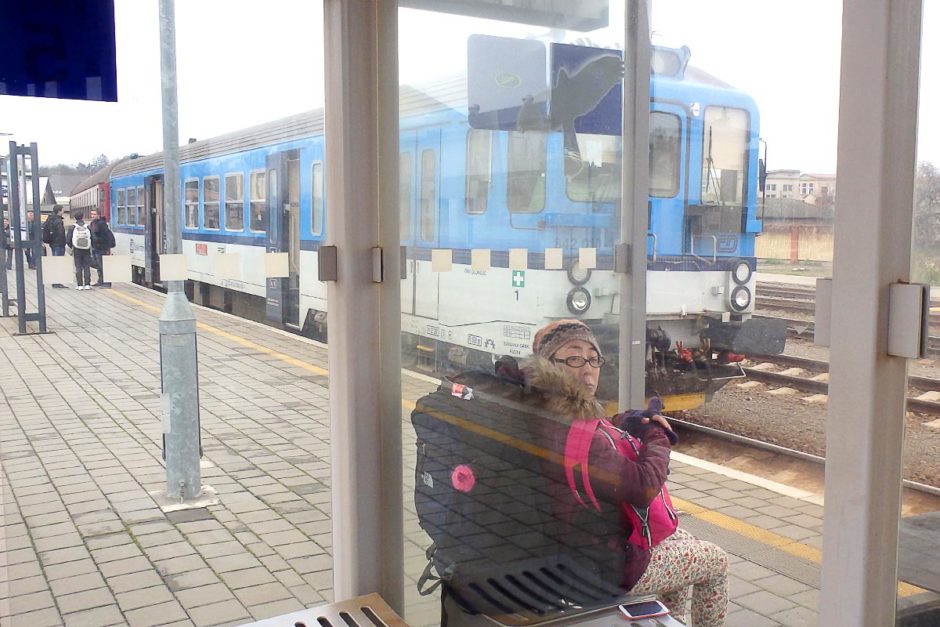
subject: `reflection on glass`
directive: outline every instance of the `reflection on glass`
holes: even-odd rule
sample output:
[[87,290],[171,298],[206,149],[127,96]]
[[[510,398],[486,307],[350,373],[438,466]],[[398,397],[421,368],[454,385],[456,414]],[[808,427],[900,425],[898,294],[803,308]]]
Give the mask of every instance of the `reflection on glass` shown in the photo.
[[205,177],[204,182],[204,200],[203,205],[204,209],[203,224],[206,229],[218,230],[220,225],[220,179],[217,175],[212,177]]
[[250,174],[250,230],[257,232],[262,232],[267,229],[265,185],[265,175],[264,171],[257,171]]
[[547,136],[544,132],[530,131],[524,132],[512,131],[508,135],[508,157],[507,161],[508,189],[507,204],[511,212],[522,213],[537,213],[543,211],[545,204],[545,183],[547,154],[546,152]]
[[137,189],[137,226],[144,226],[146,223],[145,200],[144,188],[140,185]]
[[225,179],[225,230],[242,231],[244,227],[244,199],[243,176],[240,172],[236,174],[226,174]]
[[466,203],[466,212],[472,214],[481,214],[486,211],[491,182],[491,151],[492,137],[490,131],[475,129],[468,130],[467,147]]
[[324,192],[323,167],[322,162],[316,162],[313,164],[312,181],[311,230],[314,235],[318,235],[322,234],[323,228],[324,206]]
[[435,150],[427,149],[421,152],[421,179],[419,205],[420,209],[420,221],[421,239],[425,241],[433,241],[435,237],[436,219],[437,214],[436,179],[437,156]]
[[188,180],[184,182],[184,203],[185,227],[194,229],[199,227],[199,216],[198,212],[199,204],[199,180]]
[[[746,164],[748,133],[748,114],[744,110],[718,106],[710,106],[705,109],[704,120],[704,154],[702,178],[703,182],[702,199],[704,203],[717,204],[741,204],[746,176]],[[803,183],[804,190],[812,183]],[[811,191],[802,194],[807,196]]]
[[650,196],[667,197],[675,196],[679,189],[679,178],[681,169],[680,120],[678,115],[652,111],[650,115],[649,133],[650,137],[649,163],[650,183]]
[[399,170],[400,174],[399,181],[400,238],[407,241],[411,226],[410,227],[412,188],[412,154],[409,152],[402,152],[399,156]]

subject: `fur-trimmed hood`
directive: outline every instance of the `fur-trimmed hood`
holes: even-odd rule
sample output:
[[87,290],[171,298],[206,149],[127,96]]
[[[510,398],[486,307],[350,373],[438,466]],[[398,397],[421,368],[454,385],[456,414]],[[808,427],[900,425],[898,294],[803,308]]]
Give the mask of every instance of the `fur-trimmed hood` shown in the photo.
[[605,416],[604,408],[585,385],[570,373],[543,357],[534,356],[523,362],[521,369],[527,386],[531,392],[539,398],[539,404],[545,409],[570,422],[576,419],[587,419]]

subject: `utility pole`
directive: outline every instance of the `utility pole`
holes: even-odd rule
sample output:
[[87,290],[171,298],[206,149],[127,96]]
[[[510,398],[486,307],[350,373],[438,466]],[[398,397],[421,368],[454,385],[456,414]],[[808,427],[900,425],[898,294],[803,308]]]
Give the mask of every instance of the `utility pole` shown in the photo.
[[[169,281],[166,300],[159,321],[161,359],[162,415],[167,481],[166,496],[184,501],[197,498],[201,495],[200,454],[200,430],[198,392],[198,377],[195,315],[184,293],[182,281]],[[181,254],[180,190],[175,25],[175,0],[159,0],[164,161],[164,192],[167,254]]]

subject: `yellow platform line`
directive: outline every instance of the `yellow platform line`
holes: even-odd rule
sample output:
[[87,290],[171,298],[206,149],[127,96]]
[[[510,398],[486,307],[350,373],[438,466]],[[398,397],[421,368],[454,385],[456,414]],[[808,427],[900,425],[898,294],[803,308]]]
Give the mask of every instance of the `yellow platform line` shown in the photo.
[[[232,342],[278,359],[288,364],[325,377],[329,375],[327,370],[256,343],[239,336],[202,322],[197,322],[197,328],[228,340]],[[162,309],[140,300],[113,290],[111,294],[137,306],[159,314]]]
[[[822,552],[818,549],[751,524],[672,496],[673,504],[681,510],[698,519],[818,565],[822,560]],[[531,454],[558,462],[558,455],[507,435],[459,418],[435,412],[436,416],[449,422],[500,442],[514,446]],[[271,349],[205,323],[197,322],[198,328],[233,342],[276,358],[289,364],[326,377],[329,371]],[[160,308],[113,290],[111,294],[136,305],[159,314]],[[898,582],[898,594],[907,597],[926,592],[926,590],[905,582]],[[415,408],[415,401],[402,399],[402,407],[409,412]]]

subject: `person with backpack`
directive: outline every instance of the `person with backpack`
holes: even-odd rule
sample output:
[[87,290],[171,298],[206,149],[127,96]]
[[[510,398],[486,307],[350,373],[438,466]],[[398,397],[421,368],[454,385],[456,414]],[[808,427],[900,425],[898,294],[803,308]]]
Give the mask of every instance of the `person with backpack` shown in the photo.
[[[62,205],[57,204],[53,206],[52,213],[43,224],[42,231],[42,241],[46,244],[50,246],[52,256],[64,256],[66,247],[66,232],[62,215],[63,209]],[[55,288],[64,288],[67,286],[57,283],[52,285]]]
[[33,211],[27,211],[27,216],[26,227],[27,225],[26,237],[27,241],[30,245],[25,248],[25,253],[28,269],[36,269],[36,262],[34,258],[34,244],[36,241],[36,228],[35,215]]
[[[728,602],[728,558],[724,551],[712,543],[699,540],[678,527],[678,521],[663,489],[668,471],[668,460],[671,447],[677,440],[666,419],[657,412],[662,408],[656,397],[647,412],[623,412],[607,420],[603,411],[593,410],[593,416],[574,417],[566,437],[566,455],[573,447],[572,438],[589,436],[591,442],[584,451],[582,470],[582,488],[591,498],[593,489],[602,492],[606,484],[600,482],[592,488],[588,469],[605,469],[617,471],[622,483],[633,475],[624,469],[634,464],[646,467],[638,474],[636,486],[614,486],[611,496],[616,498],[618,491],[629,494],[639,488],[645,495],[648,507],[644,512],[635,502],[624,508],[626,524],[632,524],[631,541],[636,537],[637,526],[642,525],[647,541],[638,545],[649,547],[649,563],[630,590],[631,594],[656,594],[682,621],[691,588],[692,624],[696,626],[719,626],[724,623]],[[578,395],[578,386],[593,399],[604,362],[598,343],[589,327],[577,320],[560,320],[551,323],[536,333],[533,342],[534,357],[527,365],[530,379],[544,389],[555,389],[557,395]],[[623,450],[609,442],[622,432],[618,444],[624,440],[630,445]],[[555,377],[563,384],[549,383]]]
[[[534,334],[533,356],[519,363],[511,356],[499,359],[493,371],[468,371],[452,377],[436,396],[420,399],[411,418],[418,435],[418,464],[416,468],[416,506],[421,524],[435,542],[432,561],[442,582],[442,619],[459,619],[473,593],[471,582],[487,581],[484,571],[511,570],[515,565],[498,554],[479,554],[479,546],[498,545],[501,535],[532,535],[534,546],[563,563],[579,563],[605,588],[634,595],[655,594],[683,621],[691,591],[692,625],[710,627],[723,625],[728,603],[728,559],[725,551],[678,528],[678,518],[665,487],[672,445],[678,440],[655,397],[647,410],[626,412],[608,418],[596,394],[605,359],[591,329],[579,320],[556,320]],[[514,501],[513,517],[552,510],[554,519],[521,529],[517,526],[490,529],[487,518],[475,519],[467,512],[490,511],[508,500]],[[498,492],[509,477],[534,486],[533,493],[551,495],[547,506],[518,492],[510,499]],[[525,437],[511,450],[487,457],[483,450],[498,444],[468,446],[478,433],[498,432],[486,439],[501,443]],[[477,544],[461,545],[460,521],[467,520],[469,534],[485,534]],[[531,476],[533,462],[524,458],[534,456],[545,485]],[[491,466],[501,468],[495,484],[488,470]],[[561,538],[553,538],[546,530],[562,528]],[[462,431],[454,426],[463,422],[471,426]],[[457,416],[442,421],[438,416]]]
[[90,212],[91,221],[89,225],[89,229],[91,233],[93,265],[98,275],[98,279],[95,285],[99,287],[110,287],[112,284],[104,282],[103,265],[103,256],[108,256],[116,244],[114,236],[109,226],[105,216],[99,217],[97,210],[93,209]]
[[67,244],[72,250],[76,272],[76,290],[91,290],[90,268],[91,264],[91,232],[83,220],[84,216],[83,212],[78,211],[73,214],[75,222],[69,229],[67,236]]

